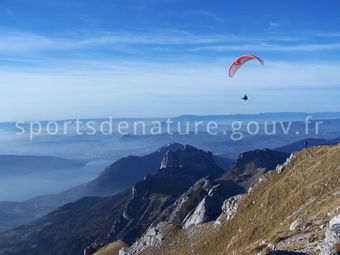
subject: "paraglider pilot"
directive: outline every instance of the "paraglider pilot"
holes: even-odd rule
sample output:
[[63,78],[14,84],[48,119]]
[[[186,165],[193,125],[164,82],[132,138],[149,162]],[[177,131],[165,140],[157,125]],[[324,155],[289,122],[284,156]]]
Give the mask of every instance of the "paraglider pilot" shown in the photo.
[[[248,55],[250,54],[241,56],[234,61],[230,66],[228,72],[229,77],[233,77],[234,75],[241,66],[247,62],[251,60],[255,59],[261,63],[263,65],[264,65],[264,61],[258,57],[253,55]],[[247,95],[243,95],[245,96],[241,99],[246,101],[248,100],[248,96]]]

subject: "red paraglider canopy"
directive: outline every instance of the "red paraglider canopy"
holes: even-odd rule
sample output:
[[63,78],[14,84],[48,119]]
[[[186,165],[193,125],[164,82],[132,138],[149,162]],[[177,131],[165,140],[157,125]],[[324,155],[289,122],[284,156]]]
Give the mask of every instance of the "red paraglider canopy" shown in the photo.
[[263,66],[264,62],[264,61],[258,57],[253,55],[244,55],[238,58],[233,62],[229,68],[228,75],[231,77],[233,77],[237,70],[245,63],[250,60],[255,59],[259,61]]

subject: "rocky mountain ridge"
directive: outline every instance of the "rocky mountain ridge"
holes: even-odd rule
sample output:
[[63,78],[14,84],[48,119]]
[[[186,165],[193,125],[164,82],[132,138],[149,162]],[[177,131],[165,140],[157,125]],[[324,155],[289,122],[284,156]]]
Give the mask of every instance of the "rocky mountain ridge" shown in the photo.
[[241,153],[238,157],[236,161],[232,164],[230,168],[220,179],[223,180],[232,180],[236,183],[247,189],[253,184],[257,182],[261,175],[271,170],[275,170],[276,166],[285,162],[289,155],[289,154],[283,152],[270,150],[271,149],[265,149],[261,150],[257,150]]
[[221,208],[222,212],[216,220],[201,224],[194,224],[186,228],[163,222],[151,228],[135,243],[130,247],[121,249],[118,255],[153,255],[160,254],[164,255],[205,254],[244,254],[269,255],[280,254],[337,255],[340,251],[340,178],[339,174],[340,156],[340,145],[315,147],[293,154],[281,165],[277,166],[277,171],[271,171],[261,176],[257,184],[252,185],[247,194],[233,196],[225,200]]
[[[129,248],[122,250],[122,254],[133,254],[140,250],[144,247],[144,242],[153,245],[153,242],[159,242],[162,238],[162,234],[166,229],[177,228],[188,228],[193,225],[197,225],[214,220],[222,213],[222,210],[227,210],[223,204],[226,199],[234,195],[240,194],[245,192],[244,188],[236,184],[230,179],[217,178],[217,180],[215,175],[215,179],[210,177],[202,178],[184,193],[174,202],[162,212],[161,216],[155,219],[151,225],[146,231],[141,239],[135,243]],[[234,165],[238,166],[238,173],[240,174],[247,170],[246,166],[254,161],[259,162],[256,166],[263,167],[262,171],[274,170],[277,164],[284,162],[289,155],[281,152],[277,152],[269,150],[259,150],[245,153],[245,156],[241,155]],[[181,156],[185,155],[180,151],[174,151],[166,154],[162,162],[160,172],[163,168],[174,167],[178,169],[184,168],[188,164],[199,169],[203,166],[208,166],[212,161],[210,153],[205,153],[201,151],[196,155],[202,154],[200,159],[190,156],[185,159],[190,159],[189,163]],[[190,146],[186,146],[186,155],[190,155],[191,150],[197,150]],[[250,178],[250,185],[258,181],[257,176]],[[201,159],[205,159],[204,162],[200,162]],[[253,173],[249,173],[249,177],[251,177]],[[269,159],[269,162],[264,162]]]

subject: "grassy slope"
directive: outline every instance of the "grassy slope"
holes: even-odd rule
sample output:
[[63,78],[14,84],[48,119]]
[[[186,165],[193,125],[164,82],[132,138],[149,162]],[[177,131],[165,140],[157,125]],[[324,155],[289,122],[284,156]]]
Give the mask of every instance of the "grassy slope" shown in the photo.
[[[170,233],[161,246],[157,248],[143,250],[143,254],[181,255],[188,254],[202,255],[211,254],[255,254],[259,251],[266,251],[266,246],[259,244],[264,240],[270,243],[277,243],[300,233],[312,233],[314,242],[323,238],[323,232],[316,231],[318,226],[310,223],[316,220],[320,220],[326,224],[330,219],[327,213],[336,209],[340,202],[339,193],[334,193],[339,190],[340,184],[340,145],[315,147],[296,153],[296,157],[283,173],[270,172],[266,175],[267,181],[256,185],[251,193],[243,198],[239,205],[237,214],[232,220],[226,221],[222,216],[221,225],[215,225],[214,222],[191,228]],[[302,217],[307,219],[305,230],[289,231],[290,224],[297,219]],[[292,242],[285,250],[301,251],[302,247],[297,243]]]
[[118,241],[111,243],[105,246],[95,253],[94,255],[117,255],[120,249],[128,246],[127,244],[121,241]]

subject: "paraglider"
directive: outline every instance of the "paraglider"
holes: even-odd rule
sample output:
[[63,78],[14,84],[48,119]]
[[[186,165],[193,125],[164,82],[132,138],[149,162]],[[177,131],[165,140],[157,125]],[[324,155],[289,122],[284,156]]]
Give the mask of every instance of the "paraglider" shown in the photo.
[[[232,78],[239,68],[245,63],[253,59],[255,59],[259,61],[262,65],[264,65],[264,61],[258,57],[253,55],[248,55],[250,54],[241,56],[234,61],[230,66],[228,72],[229,77],[231,77]],[[245,101],[249,100],[247,95],[243,95],[245,96],[241,99]]]
[[236,59],[230,66],[228,72],[229,77],[233,77],[236,72],[242,65],[250,60],[255,59],[259,61],[262,65],[264,65],[264,61],[258,57],[253,55],[243,55]]

